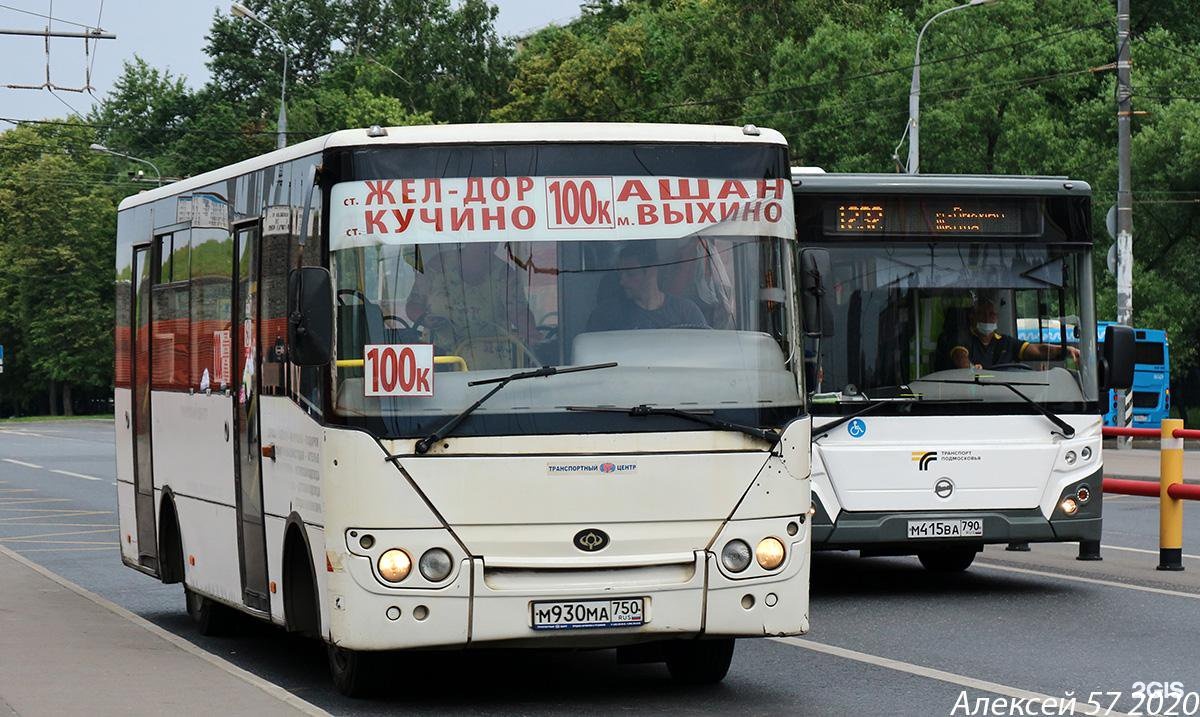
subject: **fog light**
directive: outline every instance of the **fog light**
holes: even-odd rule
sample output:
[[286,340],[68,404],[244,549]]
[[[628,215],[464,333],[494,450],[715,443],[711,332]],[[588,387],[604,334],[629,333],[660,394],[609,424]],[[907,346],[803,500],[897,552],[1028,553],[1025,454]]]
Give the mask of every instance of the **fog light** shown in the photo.
[[385,580],[392,583],[398,583],[402,581],[409,575],[412,566],[410,557],[406,552],[400,549],[393,548],[386,551],[381,555],[378,561],[378,569],[381,576]]
[[749,545],[744,541],[739,539],[735,539],[728,542],[724,547],[721,554],[722,563],[727,570],[736,573],[743,571],[749,566],[751,558],[751,553]]
[[1078,509],[1078,504],[1075,498],[1071,497],[1067,497],[1061,502],[1060,506],[1065,514],[1069,516],[1075,514]]
[[755,556],[758,563],[761,567],[767,570],[773,570],[777,568],[784,562],[785,554],[785,549],[781,541],[773,537],[767,537],[760,541],[757,546],[755,552]]
[[447,551],[441,548],[430,548],[421,557],[418,565],[421,575],[431,582],[441,582],[449,576],[453,567],[452,557]]
[[1080,456],[1082,460],[1086,461],[1090,460],[1093,454],[1093,450],[1089,447],[1085,446],[1080,450]]
[[1064,458],[1067,465],[1071,465],[1075,464],[1077,457],[1075,451],[1069,451],[1065,454]]
[[1088,502],[1091,496],[1090,489],[1085,485],[1081,485],[1077,490],[1076,494],[1079,504],[1084,504]]
[[375,543],[375,538],[369,534],[365,534],[361,536],[359,541],[360,547],[365,550],[369,550],[373,547]]

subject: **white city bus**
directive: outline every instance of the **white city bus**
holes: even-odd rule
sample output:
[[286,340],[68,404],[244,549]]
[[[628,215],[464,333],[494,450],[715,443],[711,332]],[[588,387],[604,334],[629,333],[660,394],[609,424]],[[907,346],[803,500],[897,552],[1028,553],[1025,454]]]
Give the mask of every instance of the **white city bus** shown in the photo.
[[132,197],[120,204],[117,241],[116,420],[122,559],[129,567],[185,587],[187,609],[206,631],[217,630],[231,608],[325,640],[336,687],[351,695],[370,687],[368,665],[379,650],[467,646],[620,647],[628,660],[664,661],[678,680],[709,683],[725,676],[736,637],[801,634],[808,629],[810,421],[806,412],[793,275],[794,219],[785,141],[770,130],[677,125],[529,124],[344,130]]
[[[984,544],[1071,541],[1098,545],[1101,531],[1101,423],[1103,387],[1129,385],[1132,336],[1121,326],[1097,357],[1092,272],[1091,191],[1086,183],[1059,178],[796,173],[794,177],[799,245],[827,249],[831,266],[824,277],[823,336],[806,340],[813,404],[813,547],[861,550],[864,555],[916,555],[927,569],[947,572],[967,569]],[[1058,326],[1071,326],[1075,336],[1064,337]]]

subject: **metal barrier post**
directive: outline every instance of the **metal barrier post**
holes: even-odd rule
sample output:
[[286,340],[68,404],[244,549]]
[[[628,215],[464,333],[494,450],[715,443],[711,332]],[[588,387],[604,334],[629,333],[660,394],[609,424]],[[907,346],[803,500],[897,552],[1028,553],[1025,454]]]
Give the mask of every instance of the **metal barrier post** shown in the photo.
[[1183,438],[1174,438],[1174,431],[1183,428],[1183,421],[1179,419],[1164,419],[1161,424],[1160,468],[1160,557],[1159,570],[1182,571],[1182,538],[1183,504],[1181,499],[1174,498],[1169,495],[1170,487],[1183,482]]

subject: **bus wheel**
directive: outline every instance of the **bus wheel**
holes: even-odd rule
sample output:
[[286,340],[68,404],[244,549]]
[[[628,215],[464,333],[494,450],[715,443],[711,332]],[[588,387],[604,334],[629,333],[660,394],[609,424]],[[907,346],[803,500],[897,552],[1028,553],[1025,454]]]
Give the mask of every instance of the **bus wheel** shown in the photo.
[[332,644],[327,644],[327,652],[329,668],[332,680],[337,690],[342,694],[349,697],[361,697],[367,694],[372,681],[373,671],[376,656],[370,653],[346,649]]
[[926,570],[937,573],[956,573],[966,571],[973,562],[978,552],[978,547],[971,546],[967,547],[925,551],[918,553],[918,559]]
[[233,615],[230,609],[200,594],[193,591],[185,586],[185,600],[188,614],[197,625],[201,634],[205,636],[218,636],[227,633]]
[[684,684],[697,685],[715,684],[723,680],[727,673],[731,664],[735,643],[733,638],[681,641],[670,644],[667,649],[666,664],[672,678],[676,681]]

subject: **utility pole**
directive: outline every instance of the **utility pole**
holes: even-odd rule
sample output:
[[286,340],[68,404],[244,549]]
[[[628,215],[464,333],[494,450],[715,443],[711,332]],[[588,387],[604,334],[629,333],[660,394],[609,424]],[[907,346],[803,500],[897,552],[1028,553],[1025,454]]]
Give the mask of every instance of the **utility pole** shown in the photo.
[[[1117,117],[1118,139],[1118,183],[1116,209],[1117,272],[1116,277],[1117,301],[1117,323],[1132,327],[1133,297],[1133,215],[1131,181],[1131,138],[1132,98],[1130,49],[1130,0],[1117,0]],[[1118,411],[1117,422],[1118,426],[1129,426],[1132,418],[1132,389],[1117,391]],[[1124,449],[1131,447],[1132,439],[1118,438],[1118,447]]]

